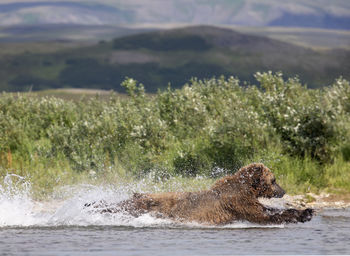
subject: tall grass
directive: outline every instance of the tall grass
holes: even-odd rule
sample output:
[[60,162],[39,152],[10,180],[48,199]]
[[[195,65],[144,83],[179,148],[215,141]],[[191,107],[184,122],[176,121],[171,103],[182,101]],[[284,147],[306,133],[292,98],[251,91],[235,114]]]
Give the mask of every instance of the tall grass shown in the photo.
[[257,86],[243,86],[239,80],[234,77],[213,79],[202,81],[193,79],[181,89],[174,90],[169,88],[152,96],[146,94],[142,85],[128,78],[122,83],[129,96],[125,97],[113,96],[107,101],[96,98],[74,101],[64,100],[53,97],[32,97],[22,94],[2,94],[0,98],[0,174],[13,173],[30,177],[39,191],[50,191],[54,186],[78,180],[84,177],[108,177],[112,174],[131,177],[142,177],[152,172],[164,182],[171,176],[201,176],[210,178],[234,172],[243,165],[253,161],[263,162],[275,172],[283,185],[293,193],[326,189],[340,189],[350,191],[349,177],[350,119],[350,86],[348,82],[340,78],[331,86],[320,90],[311,90],[302,85],[297,78],[284,79],[281,73],[270,73],[256,73]]

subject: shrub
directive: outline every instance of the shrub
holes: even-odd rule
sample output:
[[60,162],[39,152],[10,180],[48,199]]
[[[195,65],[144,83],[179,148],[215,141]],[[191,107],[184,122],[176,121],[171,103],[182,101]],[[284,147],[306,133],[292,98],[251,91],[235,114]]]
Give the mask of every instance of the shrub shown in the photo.
[[[173,90],[169,88],[154,95],[146,94],[143,86],[133,79],[127,78],[122,84],[129,96],[124,97],[112,96],[107,102],[96,98],[80,101],[66,101],[51,97],[40,98],[29,95],[2,94],[0,98],[0,164],[9,169],[9,162],[20,163],[21,171],[25,172],[26,166],[33,166],[42,163],[44,173],[45,165],[56,166],[53,162],[70,164],[68,170],[82,173],[92,170],[102,173],[116,166],[137,176],[147,172],[166,172],[190,176],[201,175],[211,175],[213,170],[220,169],[224,173],[233,172],[244,164],[261,157],[284,153],[284,166],[292,170],[293,162],[298,162],[302,169],[293,180],[297,182],[319,183],[323,178],[324,169],[342,153],[344,161],[349,161],[350,129],[350,87],[348,82],[342,79],[337,80],[334,85],[323,90],[310,90],[301,84],[297,78],[283,79],[282,73],[257,73],[256,77],[261,86],[240,86],[239,80],[233,77],[204,80],[192,79],[181,89]],[[315,172],[319,172],[319,179],[312,179]],[[311,166],[309,172],[306,166]]]
[[268,73],[261,74],[257,72],[256,77],[264,91],[260,95],[260,99],[263,105],[264,114],[277,135],[279,135],[283,143],[285,150],[293,155],[298,155],[302,157],[309,155],[313,158],[323,163],[332,160],[332,153],[336,143],[337,131],[334,127],[334,118],[332,118],[322,104],[323,94],[316,90],[309,90],[300,84],[298,79],[294,78],[284,81],[281,73],[274,74]]

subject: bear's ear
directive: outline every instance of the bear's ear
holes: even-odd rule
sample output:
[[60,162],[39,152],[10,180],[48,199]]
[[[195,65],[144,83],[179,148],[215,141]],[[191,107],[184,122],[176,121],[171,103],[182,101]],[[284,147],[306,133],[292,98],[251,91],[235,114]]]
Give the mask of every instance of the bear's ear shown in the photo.
[[258,190],[260,186],[261,187],[264,182],[263,176],[263,172],[266,167],[262,164],[251,164],[244,168],[244,176],[248,184],[249,184],[256,190]]

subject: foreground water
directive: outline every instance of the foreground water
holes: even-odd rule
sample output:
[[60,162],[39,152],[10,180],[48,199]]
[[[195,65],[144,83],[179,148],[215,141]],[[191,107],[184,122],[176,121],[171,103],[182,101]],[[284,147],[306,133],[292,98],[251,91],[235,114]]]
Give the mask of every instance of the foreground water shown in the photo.
[[[325,209],[318,212],[311,222],[300,224],[263,226],[244,222],[235,223],[221,227],[205,226],[194,223],[178,223],[168,220],[154,218],[148,214],[135,218],[125,213],[113,214],[102,214],[84,208],[84,203],[103,199],[110,202],[117,202],[128,197],[136,187],[119,186],[115,187],[86,186],[67,187],[60,192],[66,195],[43,202],[34,201],[31,197],[26,183],[21,184],[20,190],[9,178],[6,186],[0,186],[0,255],[153,255],[221,255],[244,254],[350,254],[350,209]],[[274,201],[275,207],[283,207],[283,201]]]

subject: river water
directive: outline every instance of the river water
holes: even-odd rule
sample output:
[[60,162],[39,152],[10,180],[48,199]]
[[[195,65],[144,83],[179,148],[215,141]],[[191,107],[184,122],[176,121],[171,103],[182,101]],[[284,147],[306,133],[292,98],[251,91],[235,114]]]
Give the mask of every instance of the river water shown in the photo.
[[0,186],[0,255],[153,255],[217,255],[252,254],[350,254],[350,209],[327,209],[319,210],[311,222],[306,223],[283,225],[258,225],[245,222],[240,222],[220,227],[199,225],[195,223],[177,223],[170,220],[158,219],[146,214],[137,218],[121,213],[111,215],[94,212],[89,209],[84,208],[84,203],[102,199],[112,202],[117,202],[130,196],[130,189],[122,188],[115,189],[90,186],[70,188],[71,193],[69,197],[56,198],[43,202],[33,201],[27,189],[16,189]]

